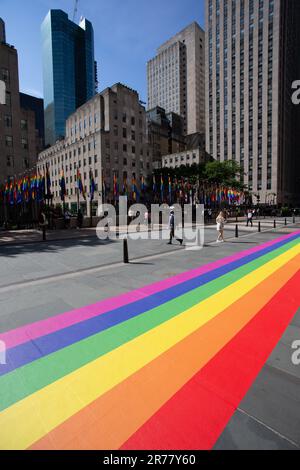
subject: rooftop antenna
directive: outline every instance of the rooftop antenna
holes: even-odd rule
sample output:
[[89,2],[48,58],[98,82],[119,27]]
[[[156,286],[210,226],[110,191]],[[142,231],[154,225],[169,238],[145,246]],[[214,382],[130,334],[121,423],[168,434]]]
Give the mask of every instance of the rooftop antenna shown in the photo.
[[73,22],[75,22],[76,15],[78,10],[78,0],[75,0],[74,7],[73,18]]

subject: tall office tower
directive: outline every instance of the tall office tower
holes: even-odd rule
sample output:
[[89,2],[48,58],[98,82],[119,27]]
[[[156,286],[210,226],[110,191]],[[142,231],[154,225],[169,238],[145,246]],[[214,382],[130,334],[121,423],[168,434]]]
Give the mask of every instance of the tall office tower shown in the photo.
[[294,106],[291,101],[292,83],[299,75],[299,26],[300,0],[206,0],[206,7],[206,98],[206,150],[216,159],[222,161],[229,159],[237,160],[245,171],[244,181],[258,202],[265,203],[287,203],[294,204],[299,200],[300,176],[297,167],[299,161],[295,139],[299,130],[299,107]]
[[184,119],[184,127],[185,133],[190,134],[197,132],[205,132],[205,33],[195,21],[193,23],[162,45],[157,51],[156,57],[149,61],[147,67],[148,89],[148,109],[152,109],[158,106],[163,108],[167,113],[172,112],[181,115]]
[[45,145],[52,144],[65,134],[65,122],[69,115],[95,95],[94,38],[92,24],[85,19],[81,19],[79,26],[68,19],[68,15],[60,10],[50,10],[43,22],[41,27],[42,37],[43,59],[44,103],[45,125]]
[[[17,50],[12,46],[3,41],[0,44],[0,81],[4,81],[6,90],[5,103],[0,105],[0,183],[23,174],[28,170],[35,166],[38,154],[42,148],[41,142],[38,136],[36,125],[35,115],[33,111],[22,107],[20,102],[18,66],[18,57]],[[0,20],[4,28],[4,22]]]

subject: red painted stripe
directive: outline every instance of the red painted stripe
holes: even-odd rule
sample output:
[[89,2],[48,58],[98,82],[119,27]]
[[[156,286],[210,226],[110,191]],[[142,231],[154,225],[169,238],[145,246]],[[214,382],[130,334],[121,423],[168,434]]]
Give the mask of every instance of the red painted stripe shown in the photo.
[[153,449],[157,450],[180,449],[211,449],[214,445],[236,409],[260,371],[298,309],[300,304],[300,271],[284,285],[273,298],[238,335],[237,335],[201,370],[131,437],[120,449],[124,450]]

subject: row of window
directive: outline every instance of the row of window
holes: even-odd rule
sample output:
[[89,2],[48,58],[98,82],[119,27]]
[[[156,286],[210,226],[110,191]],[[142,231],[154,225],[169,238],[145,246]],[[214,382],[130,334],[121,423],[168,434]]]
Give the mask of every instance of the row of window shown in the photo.
[[[9,168],[14,168],[14,156],[10,155],[7,155],[6,158],[6,166]],[[23,158],[22,161],[22,168],[25,169],[29,169],[29,159],[27,158]]]
[[[5,138],[5,146],[8,147],[13,147],[14,145],[13,136],[6,135]],[[21,147],[24,149],[28,149],[28,139],[22,137],[21,140]]]
[[[4,116],[4,121],[5,127],[12,128],[13,123],[12,116],[13,115],[7,114],[5,115]],[[28,130],[28,124],[27,120],[21,119],[20,124],[21,131],[22,130]]]

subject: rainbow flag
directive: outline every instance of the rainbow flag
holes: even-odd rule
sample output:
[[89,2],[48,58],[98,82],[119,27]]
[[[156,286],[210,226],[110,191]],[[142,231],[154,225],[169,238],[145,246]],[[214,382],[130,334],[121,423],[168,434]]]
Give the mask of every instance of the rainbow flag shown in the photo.
[[85,201],[86,199],[86,195],[84,186],[82,180],[81,174],[79,170],[79,168],[77,168],[77,187],[79,192],[83,197]]
[[161,196],[161,200],[163,203],[164,191],[164,182],[162,174],[161,177],[161,182],[160,186]]
[[6,343],[6,364],[0,366],[0,449],[6,449],[199,449],[211,449],[217,440],[298,309],[300,300],[300,231],[298,231],[142,288],[52,317],[0,334],[0,339]]
[[119,189],[118,184],[117,176],[115,172],[114,171],[113,178],[113,189],[114,199],[117,200],[118,198]]
[[89,175],[90,181],[90,200],[92,201],[94,198],[95,189],[96,187],[94,178],[92,170],[90,169]]
[[66,186],[64,174],[63,168],[61,172],[61,177],[59,181],[60,189],[60,196],[62,201],[64,201],[66,193]]
[[46,195],[51,196],[51,179],[50,175],[49,166],[47,162],[46,165],[46,174],[45,179],[46,183],[45,190],[45,194],[48,194]]

